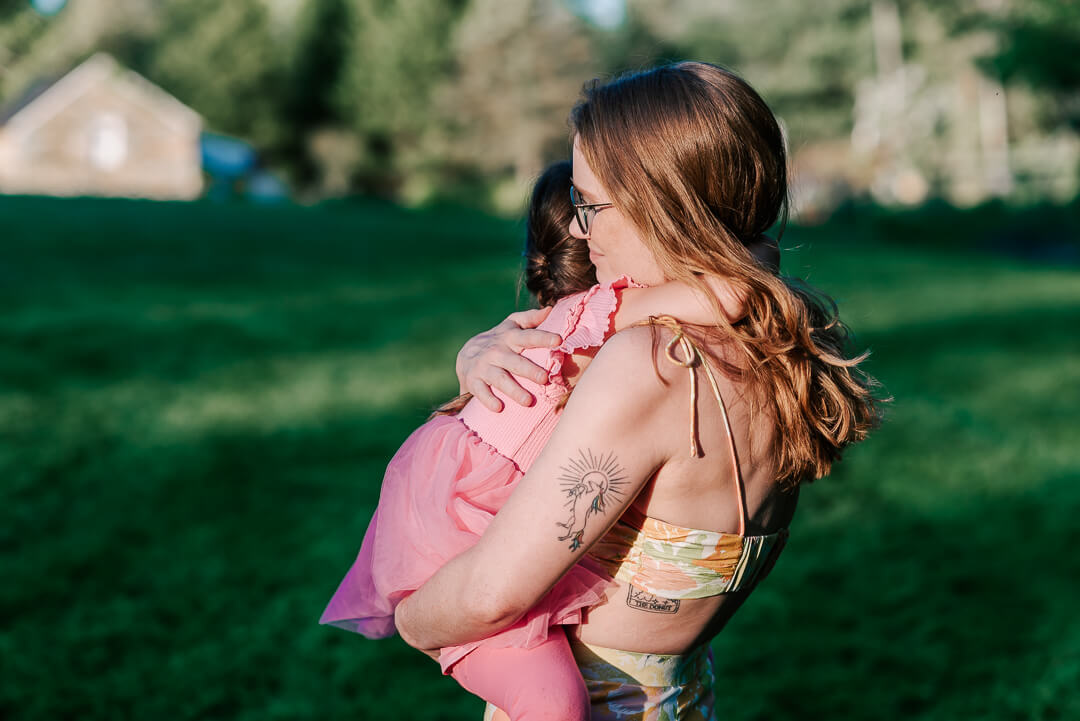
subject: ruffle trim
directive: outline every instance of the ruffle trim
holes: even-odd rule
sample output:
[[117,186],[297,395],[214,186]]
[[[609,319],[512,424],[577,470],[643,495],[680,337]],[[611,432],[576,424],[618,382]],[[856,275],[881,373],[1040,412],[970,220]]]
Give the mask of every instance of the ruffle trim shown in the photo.
[[609,336],[614,314],[618,308],[619,298],[617,291],[630,287],[635,288],[647,287],[633,281],[629,276],[624,275],[609,282],[595,285],[588,290],[578,295],[574,304],[567,313],[560,336],[564,339],[562,343],[551,351],[551,360],[548,369],[552,381],[544,388],[549,397],[562,397],[567,389],[567,384],[561,373],[566,357],[577,349],[601,346]]

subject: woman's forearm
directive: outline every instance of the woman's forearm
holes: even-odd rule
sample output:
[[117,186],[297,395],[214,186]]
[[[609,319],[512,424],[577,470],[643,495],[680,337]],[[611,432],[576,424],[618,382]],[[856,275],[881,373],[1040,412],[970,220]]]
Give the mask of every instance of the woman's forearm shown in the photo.
[[637,328],[613,336],[600,350],[578,382],[552,436],[474,546],[449,561],[398,607],[395,619],[403,639],[414,647],[430,650],[479,640],[512,626],[546,595],[618,518],[663,463],[676,435],[680,449],[685,438],[682,427],[665,433],[640,420],[651,414],[661,414],[669,396],[667,382],[654,373],[651,329]]
[[491,579],[479,579],[472,565],[479,562],[474,553],[465,552],[449,562],[419,589],[399,604],[395,613],[395,622],[399,632],[405,642],[418,649],[429,651],[482,639],[508,627],[518,620],[527,608],[520,609],[507,599],[505,592],[493,585]]

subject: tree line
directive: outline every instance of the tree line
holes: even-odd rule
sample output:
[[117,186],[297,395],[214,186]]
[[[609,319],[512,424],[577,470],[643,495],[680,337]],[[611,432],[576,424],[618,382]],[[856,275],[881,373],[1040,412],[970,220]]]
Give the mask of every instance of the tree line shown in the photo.
[[782,118],[794,146],[851,135],[857,85],[882,70],[873,27],[874,6],[887,3],[905,19],[899,35],[903,57],[921,62],[931,74],[947,74],[956,58],[949,51],[974,36],[988,39],[970,53],[983,74],[1034,89],[1037,125],[1080,127],[1080,54],[1080,7],[1066,0],[956,0],[836,0],[715,3],[691,0],[627,0],[623,21],[615,28],[590,23],[583,0],[97,0],[70,0],[56,16],[41,16],[24,0],[0,0],[0,101],[9,101],[42,76],[61,74],[94,51],[106,51],[201,113],[211,130],[244,138],[302,194],[321,195],[361,192],[414,201],[439,196],[508,207],[520,201],[522,188],[549,160],[567,155],[566,117],[584,82],[593,77],[682,58],[702,59],[735,68],[758,88]]

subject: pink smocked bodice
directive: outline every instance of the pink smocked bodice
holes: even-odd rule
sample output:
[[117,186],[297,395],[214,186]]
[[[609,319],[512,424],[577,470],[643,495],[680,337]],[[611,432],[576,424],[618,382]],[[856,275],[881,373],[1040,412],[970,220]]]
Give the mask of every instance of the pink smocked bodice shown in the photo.
[[526,470],[539,454],[554,430],[560,411],[560,403],[570,390],[561,370],[567,357],[577,350],[600,346],[611,333],[613,318],[618,302],[618,291],[634,284],[625,276],[611,282],[594,286],[588,290],[559,300],[538,328],[558,334],[564,340],[556,348],[534,348],[523,351],[522,355],[548,371],[550,382],[544,386],[519,376],[516,380],[537,399],[532,406],[526,407],[510,400],[499,391],[492,389],[504,406],[502,412],[493,412],[474,399],[468,403],[458,416],[467,426],[501,454],[514,461],[519,469]]

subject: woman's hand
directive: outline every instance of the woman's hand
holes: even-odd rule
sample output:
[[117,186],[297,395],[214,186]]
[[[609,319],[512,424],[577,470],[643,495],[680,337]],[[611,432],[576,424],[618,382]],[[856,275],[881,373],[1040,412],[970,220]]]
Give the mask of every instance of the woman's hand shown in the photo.
[[520,355],[520,351],[527,348],[554,347],[563,341],[557,334],[534,329],[550,314],[551,307],[538,309],[513,313],[493,328],[470,339],[459,352],[456,362],[456,371],[462,393],[469,392],[486,407],[495,412],[502,411],[503,403],[492,392],[493,387],[521,405],[530,407],[535,399],[515,380],[514,375],[531,379],[540,384],[547,384],[548,378],[546,370]]

